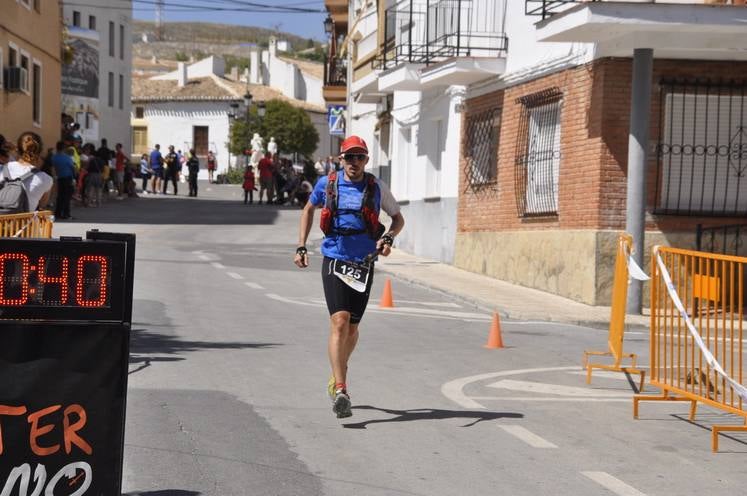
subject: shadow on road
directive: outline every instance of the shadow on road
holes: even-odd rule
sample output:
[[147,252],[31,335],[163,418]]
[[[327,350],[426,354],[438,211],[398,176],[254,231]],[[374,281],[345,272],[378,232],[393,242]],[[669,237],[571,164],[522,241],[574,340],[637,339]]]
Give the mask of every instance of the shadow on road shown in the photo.
[[379,423],[402,422],[422,420],[465,419],[473,419],[461,427],[470,427],[480,422],[485,421],[496,420],[502,418],[522,418],[525,416],[521,413],[499,412],[429,409],[420,409],[396,410],[376,407],[368,405],[360,405],[352,407],[355,410],[374,410],[390,414],[396,416],[388,419],[377,419],[355,423],[343,424],[343,427],[353,429],[366,429],[368,425]]
[[129,372],[131,374],[147,368],[154,362],[170,362],[186,360],[178,356],[161,356],[164,355],[175,355],[209,349],[259,349],[280,346],[280,343],[226,342],[192,341],[179,339],[178,337],[149,331],[145,329],[132,329],[131,338],[129,364],[141,364]]
[[166,490],[151,491],[141,492],[137,492],[125,493],[121,496],[198,496],[203,494],[199,492],[184,490],[168,489]]

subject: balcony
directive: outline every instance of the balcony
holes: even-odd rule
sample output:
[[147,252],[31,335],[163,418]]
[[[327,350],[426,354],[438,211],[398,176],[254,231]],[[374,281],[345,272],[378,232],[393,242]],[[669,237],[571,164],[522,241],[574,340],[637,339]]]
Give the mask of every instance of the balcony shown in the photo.
[[635,48],[654,48],[656,58],[715,60],[747,60],[747,39],[744,35],[744,28],[747,23],[747,9],[742,0],[630,0],[626,2],[609,0],[602,1],[558,0],[525,0],[526,14],[544,17],[536,26],[537,40],[545,42],[571,42],[596,44],[596,51],[599,56],[618,57],[630,57]]
[[[401,0],[385,12],[384,44],[381,49],[381,54],[374,62],[374,68],[386,71],[380,80],[379,89],[394,90],[416,89],[420,87],[420,73],[437,64],[457,58],[473,60],[490,59],[497,61],[504,59],[508,42],[503,30],[505,15],[502,2],[491,0]],[[491,66],[488,75],[502,70],[503,65],[499,62],[493,66],[481,62],[474,65],[481,78],[485,77],[484,69]],[[451,73],[441,70],[428,81],[432,84],[443,84]],[[463,75],[473,73],[470,62],[461,62],[457,70]]]
[[344,104],[347,97],[347,66],[346,59],[334,57],[330,58],[325,57],[324,70],[324,76],[323,97],[328,104]]

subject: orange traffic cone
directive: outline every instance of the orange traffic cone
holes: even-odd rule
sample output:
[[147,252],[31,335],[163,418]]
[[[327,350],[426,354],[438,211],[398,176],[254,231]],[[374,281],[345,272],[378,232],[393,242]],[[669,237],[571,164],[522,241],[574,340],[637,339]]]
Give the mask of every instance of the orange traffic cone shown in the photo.
[[491,326],[487,343],[484,347],[490,349],[495,349],[504,348],[501,332],[500,319],[498,313],[494,311],[493,316],[492,324]]
[[391,282],[389,278],[387,278],[385,284],[380,301],[379,306],[381,308],[393,308],[394,306],[393,302],[392,293]]

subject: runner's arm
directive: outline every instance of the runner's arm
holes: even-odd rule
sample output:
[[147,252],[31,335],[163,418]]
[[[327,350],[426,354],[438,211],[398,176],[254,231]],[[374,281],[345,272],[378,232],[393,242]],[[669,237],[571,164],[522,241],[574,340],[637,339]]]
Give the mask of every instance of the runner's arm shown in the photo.
[[[315,206],[309,200],[302,211],[299,229],[298,247],[305,247],[307,239],[313,224]],[[308,267],[308,255],[305,253],[302,254],[296,253],[294,257],[294,263],[300,268]]]
[[[391,216],[392,222],[390,228],[384,236],[388,235],[392,238],[396,237],[403,228],[405,223],[404,218],[400,212],[399,212]],[[388,256],[391,252],[391,245],[384,243],[384,239],[383,237],[377,241],[377,250],[384,256]]]

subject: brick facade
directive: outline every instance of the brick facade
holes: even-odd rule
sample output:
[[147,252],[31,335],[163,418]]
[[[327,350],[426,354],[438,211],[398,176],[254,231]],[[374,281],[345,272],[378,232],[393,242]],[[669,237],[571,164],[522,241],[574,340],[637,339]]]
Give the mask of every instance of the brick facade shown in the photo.
[[[474,190],[467,181],[465,151],[467,125],[463,125],[458,218],[458,232],[541,230],[622,230],[625,224],[626,206],[626,175],[632,71],[632,59],[606,58],[498,91],[467,100],[463,119],[493,107],[500,108],[501,122],[497,182]],[[555,87],[563,93],[561,109],[559,186],[557,216],[522,217],[517,204],[515,162],[527,146],[520,137],[523,106],[517,99]],[[664,78],[747,80],[747,63],[670,60],[655,60],[652,93],[651,124],[651,143],[657,143],[659,128],[659,79]],[[660,216],[648,215],[647,226],[648,230],[673,231],[694,231],[696,224],[715,225],[738,223],[743,219],[714,217]],[[649,160],[647,197],[650,211],[654,201],[656,182],[656,158],[652,153]]]

